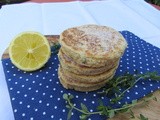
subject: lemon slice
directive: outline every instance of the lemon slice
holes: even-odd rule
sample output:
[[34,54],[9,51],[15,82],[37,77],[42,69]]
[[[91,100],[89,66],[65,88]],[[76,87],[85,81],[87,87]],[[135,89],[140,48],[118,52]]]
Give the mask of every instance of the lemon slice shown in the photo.
[[49,43],[45,37],[41,34],[37,32],[25,32],[18,34],[12,41],[9,46],[9,55],[12,63],[18,68],[25,71],[33,71],[41,68],[42,67],[43,67],[50,57],[51,51]]

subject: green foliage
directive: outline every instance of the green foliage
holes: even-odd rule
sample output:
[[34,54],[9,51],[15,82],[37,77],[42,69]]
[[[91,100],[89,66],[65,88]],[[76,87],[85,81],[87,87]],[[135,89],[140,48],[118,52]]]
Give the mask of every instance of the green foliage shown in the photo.
[[[107,83],[106,87],[104,88],[102,92],[98,92],[98,94],[107,95],[109,97],[114,97],[111,100],[111,104],[114,104],[121,100],[126,92],[134,86],[138,81],[143,80],[151,79],[154,80],[160,80],[160,77],[157,72],[147,72],[144,74],[138,74],[137,71],[133,74],[126,73],[122,76],[115,77]],[[121,87],[124,90],[120,90]]]
[[145,0],[148,2],[153,4],[158,5],[160,6],[160,0]]
[[[160,76],[155,72],[148,72],[144,74],[138,74],[136,73],[132,75],[133,74],[126,73],[126,74],[122,76],[116,77],[109,81],[109,82],[103,90],[103,91],[98,93],[98,94],[107,95],[107,97],[111,95],[112,96],[114,96],[115,97],[111,99],[110,104],[116,103],[122,99],[126,91],[133,87],[137,82],[143,79],[143,80],[145,79],[160,80]],[[99,103],[96,110],[98,111],[91,112],[89,111],[87,106],[85,104],[81,103],[80,104],[80,108],[77,108],[74,104],[72,100],[74,99],[74,96],[72,95],[65,94],[64,93],[63,98],[67,103],[66,107],[69,109],[68,113],[67,120],[70,120],[72,115],[72,112],[75,110],[81,113],[80,118],[80,120],[87,120],[88,117],[95,114],[104,115],[109,118],[115,117],[114,116],[118,113],[130,112],[131,118],[135,118],[134,114],[131,109],[137,105],[142,103],[141,103],[136,100],[132,100],[132,102],[128,104],[129,103],[125,103],[122,107],[118,108],[113,108],[110,106],[108,106],[104,105],[103,101],[99,100],[98,99]],[[144,104],[148,104],[148,101],[152,99],[156,100],[157,102],[157,98],[152,95],[154,94],[150,94],[147,98],[142,100],[143,103]],[[148,118],[147,118],[141,114],[140,115],[139,119],[142,120],[148,120]],[[125,88],[122,90],[120,90],[120,88]]]
[[141,114],[140,115],[139,119],[142,120],[148,120],[148,118],[147,118]]

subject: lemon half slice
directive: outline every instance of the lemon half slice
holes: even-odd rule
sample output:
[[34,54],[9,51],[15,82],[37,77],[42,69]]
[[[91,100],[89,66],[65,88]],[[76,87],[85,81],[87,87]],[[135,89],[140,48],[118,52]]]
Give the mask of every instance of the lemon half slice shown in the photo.
[[38,69],[42,67],[47,62],[50,57],[51,51],[49,43],[47,39],[41,34],[37,32],[24,32],[19,34],[11,41],[9,48],[9,55],[12,63],[18,68],[25,71],[33,71]]

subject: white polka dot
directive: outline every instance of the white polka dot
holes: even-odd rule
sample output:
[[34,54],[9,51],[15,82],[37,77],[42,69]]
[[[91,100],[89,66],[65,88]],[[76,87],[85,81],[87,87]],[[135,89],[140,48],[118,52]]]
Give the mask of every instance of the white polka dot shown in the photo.
[[42,103],[42,100],[39,100],[39,103]]
[[43,115],[46,115],[46,112],[43,112]]
[[150,84],[150,86],[153,86],[153,84]]
[[49,67],[50,70],[52,67]]
[[48,84],[46,87],[47,88],[49,88]]
[[34,92],[38,93],[40,91],[37,90]]
[[142,82],[143,85],[146,83]]
[[54,115],[51,115],[51,118],[54,118]]
[[27,82],[29,79],[26,79]]
[[10,89],[11,90],[13,90],[12,86]]
[[30,86],[28,89],[29,90],[31,90]]
[[11,81],[10,77],[8,80],[9,81]]
[[50,98],[53,98],[53,95],[50,95]]
[[59,91],[62,93],[63,93],[63,90]]
[[88,120],[91,120],[91,118],[88,118]]
[[58,101],[60,101],[60,98],[57,98]]
[[135,92],[136,95],[138,95],[138,92]]
[[17,109],[14,109],[15,114],[17,111]]
[[58,119],[61,120],[62,120],[62,118]]
[[27,94],[25,94],[24,97],[27,97]]
[[104,99],[103,95],[101,98],[102,99]]
[[14,68],[14,66],[11,67]]
[[90,108],[90,112],[93,112],[92,108],[91,110]]
[[23,118],[25,115],[25,113],[22,113]]
[[39,77],[39,75],[36,75],[36,77]]
[[49,103],[47,103],[46,106],[49,106]]
[[74,97],[78,98],[80,96],[77,95]]
[[22,100],[21,102],[20,100],[19,104],[23,104]]
[[32,83],[35,83],[35,81],[32,81]]
[[118,102],[118,104],[121,104],[121,102]]
[[57,69],[54,70],[57,71]]
[[15,84],[18,84],[18,82],[15,82]]
[[57,109],[57,106],[54,106],[54,109]]
[[82,100],[87,101],[87,99],[85,98]]
[[10,71],[7,71],[8,74]]
[[17,94],[21,93],[19,92],[21,91],[17,91]]
[[139,85],[135,85],[136,89],[138,86]]
[[143,90],[146,90],[145,86],[144,88],[143,86]]
[[36,98],[32,97],[31,100],[34,100]]
[[53,88],[53,91],[57,90],[55,89],[57,88]]
[[13,97],[12,100],[13,101],[16,99]]
[[62,112],[65,112],[65,109],[63,109]]
[[37,110],[39,109],[35,109],[35,112],[39,111]]
[[33,75],[31,72],[30,75]]
[[19,79],[22,79],[22,76],[20,76]]
[[130,99],[129,95],[128,97],[127,95],[127,99]]
[[94,97],[96,97],[96,94],[93,94]]
[[52,74],[52,76],[55,76],[55,74]]
[[48,74],[48,72],[45,73]]
[[24,85],[20,86],[22,87],[26,86]]
[[41,78],[44,79],[45,79],[45,77]]
[[131,90],[127,90],[128,94],[130,91]]
[[95,101],[92,101],[92,104],[95,104]]
[[48,80],[51,82],[52,82],[52,79]]
[[33,117],[31,117],[30,120],[33,120]]
[[16,76],[16,74],[13,74],[13,76]]
[[39,86],[42,86],[42,83],[39,83]]
[[27,108],[30,108],[30,105],[27,105]]

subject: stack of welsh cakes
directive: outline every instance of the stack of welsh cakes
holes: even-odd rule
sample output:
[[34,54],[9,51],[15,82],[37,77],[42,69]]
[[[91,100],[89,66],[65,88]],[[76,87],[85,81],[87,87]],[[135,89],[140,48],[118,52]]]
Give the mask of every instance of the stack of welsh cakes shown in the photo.
[[79,91],[93,91],[98,89],[104,86],[114,75],[119,64],[119,61],[125,50],[127,46],[127,44],[125,40],[121,34],[115,30],[109,27],[104,26],[92,25],[85,25],[77,27],[71,28],[70,28],[62,32],[60,36],[60,42],[61,46],[60,50],[58,54],[60,65],[58,71],[59,79],[64,88],[71,89],[73,89]]

